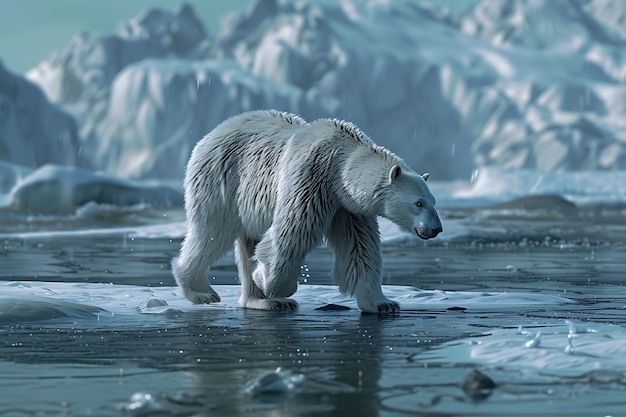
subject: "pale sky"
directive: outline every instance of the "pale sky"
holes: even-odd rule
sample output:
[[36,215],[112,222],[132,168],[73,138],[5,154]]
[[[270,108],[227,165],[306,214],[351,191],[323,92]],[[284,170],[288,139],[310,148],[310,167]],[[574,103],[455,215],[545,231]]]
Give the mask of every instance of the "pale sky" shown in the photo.
[[[8,0],[0,0],[0,59],[12,72],[23,73],[50,55],[53,51],[64,49],[70,42],[72,36],[86,30],[102,35],[114,33],[119,24],[137,15],[140,11],[152,7],[157,7],[173,10],[183,3],[192,5],[209,33],[213,33],[218,29],[220,20],[226,14],[249,7],[255,0],[117,0],[113,1],[95,0],[30,0],[26,1]],[[469,6],[478,0],[407,0],[422,3],[431,3],[456,7]],[[340,0],[305,0],[310,3],[338,2]]]
[[55,50],[61,50],[68,45],[73,35],[86,30],[100,34],[111,34],[115,32],[119,24],[133,17],[143,10],[152,7],[157,7],[173,10],[183,2],[192,5],[210,33],[217,30],[220,18],[232,11],[240,10],[249,6],[254,0],[230,0],[226,1],[192,0],[177,1],[163,0],[100,1],[96,0],[32,0],[26,1],[0,0],[0,58],[6,67],[15,72],[22,73],[36,64]]

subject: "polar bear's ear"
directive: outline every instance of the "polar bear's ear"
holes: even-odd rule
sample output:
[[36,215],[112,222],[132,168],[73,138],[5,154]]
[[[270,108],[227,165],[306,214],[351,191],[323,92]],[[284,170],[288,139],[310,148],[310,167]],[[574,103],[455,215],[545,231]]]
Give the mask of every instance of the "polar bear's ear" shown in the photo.
[[397,165],[393,165],[389,172],[389,182],[390,184],[396,179],[400,176],[401,172],[401,167]]
[[422,178],[425,180],[423,181],[427,181],[429,178],[430,174],[428,173],[424,173],[422,176]]

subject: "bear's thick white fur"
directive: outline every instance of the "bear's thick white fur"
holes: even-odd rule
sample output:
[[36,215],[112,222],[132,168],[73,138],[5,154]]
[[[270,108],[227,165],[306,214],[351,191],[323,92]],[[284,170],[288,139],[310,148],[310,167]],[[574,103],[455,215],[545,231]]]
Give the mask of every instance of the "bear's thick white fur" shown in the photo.
[[325,238],[336,254],[332,276],[342,292],[354,295],[361,310],[366,312],[397,311],[399,305],[382,294],[382,262],[377,216],[385,216],[407,231],[427,240],[443,230],[434,207],[435,201],[423,177],[412,171],[400,158],[374,143],[351,123],[334,119],[321,119],[309,123],[295,115],[271,110],[249,112],[225,120],[196,145],[188,162],[184,184],[185,205],[189,228],[178,257],[172,261],[173,273],[185,296],[194,303],[210,303],[220,301],[219,296],[210,286],[206,275],[208,268],[234,246],[242,292],[240,302],[243,307],[258,309],[295,309],[296,302],[287,298],[296,291],[300,268],[306,255]]

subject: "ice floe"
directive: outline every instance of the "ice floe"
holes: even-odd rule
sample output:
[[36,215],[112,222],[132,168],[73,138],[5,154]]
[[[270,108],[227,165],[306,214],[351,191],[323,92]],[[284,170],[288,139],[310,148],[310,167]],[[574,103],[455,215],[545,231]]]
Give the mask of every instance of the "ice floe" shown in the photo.
[[626,353],[626,330],[623,326],[601,323],[578,323],[566,321],[559,325],[550,325],[532,324],[527,327],[492,329],[487,333],[453,341],[417,355],[414,359],[418,362],[432,364],[438,363],[472,365],[487,368],[502,368],[532,371],[546,375],[573,376],[586,374],[590,378],[602,378],[602,371],[609,373],[626,373],[626,365],[623,358]]
[[[194,305],[185,299],[178,287],[156,287],[87,283],[19,282],[0,282],[0,322],[9,323],[31,322],[63,318],[91,318],[120,324],[126,317],[141,314],[161,314],[169,312],[187,312],[195,310],[225,310],[239,309],[240,286],[236,285],[217,285],[213,287],[220,295],[222,302],[208,305]],[[437,290],[427,291],[407,286],[384,286],[383,290],[387,296],[400,303],[402,309],[406,311],[425,310],[441,311],[450,308],[461,308],[468,311],[501,311],[520,308],[525,306],[558,305],[576,302],[557,295],[530,293],[443,291]],[[336,286],[301,284],[293,297],[299,304],[299,310],[312,312],[318,307],[333,304],[349,307],[353,311],[358,311],[356,300],[340,294]]]

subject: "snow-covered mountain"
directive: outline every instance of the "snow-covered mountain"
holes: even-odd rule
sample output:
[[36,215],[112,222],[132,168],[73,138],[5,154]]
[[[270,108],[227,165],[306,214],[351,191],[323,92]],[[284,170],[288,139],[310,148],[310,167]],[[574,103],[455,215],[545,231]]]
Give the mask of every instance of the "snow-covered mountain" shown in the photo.
[[108,36],[78,35],[66,50],[47,59],[27,73],[27,78],[42,87],[49,99],[74,114],[80,128],[81,148],[94,167],[122,177],[181,178],[190,152],[196,141],[227,116],[251,109],[274,108],[299,113],[306,118],[337,117],[353,121],[375,140],[402,156],[417,170],[431,172],[436,179],[468,178],[477,166],[495,166],[547,170],[626,169],[626,86],[626,32],[623,28],[626,2],[602,0],[484,0],[465,10],[430,9],[413,2],[348,1],[326,5],[260,0],[249,10],[226,18],[219,33],[209,37],[191,8],[186,5],[174,12],[152,9],[122,25],[116,34]]

